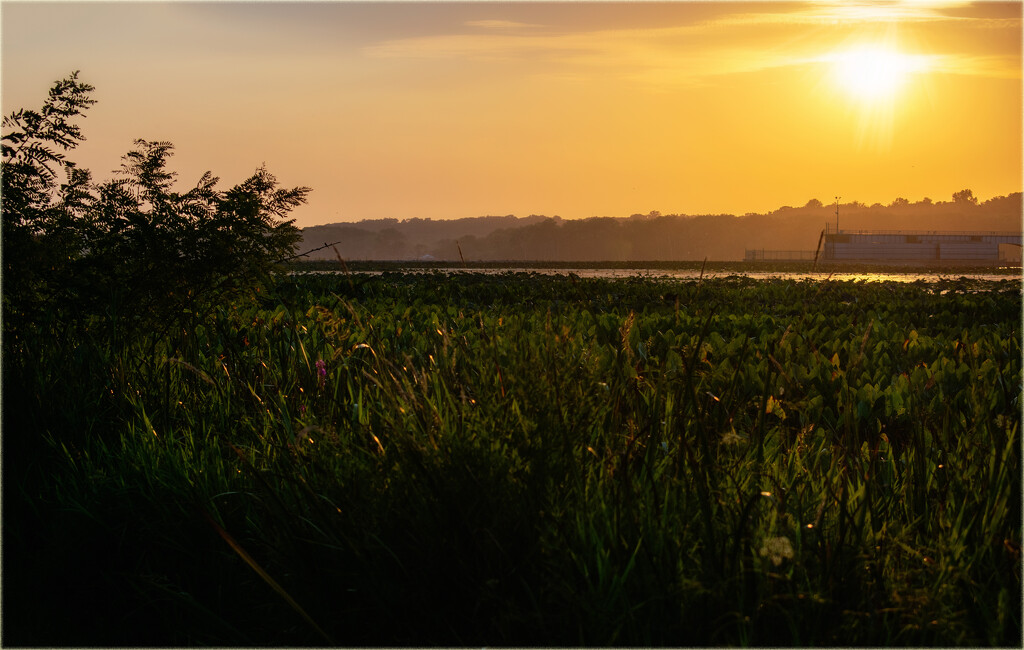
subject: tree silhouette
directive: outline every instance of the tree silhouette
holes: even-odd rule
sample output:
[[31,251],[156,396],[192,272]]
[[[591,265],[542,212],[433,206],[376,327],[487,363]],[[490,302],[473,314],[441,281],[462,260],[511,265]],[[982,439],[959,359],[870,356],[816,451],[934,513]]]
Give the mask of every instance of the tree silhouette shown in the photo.
[[952,199],[955,204],[962,205],[977,205],[978,200],[970,189],[966,189],[953,193]]
[[290,210],[305,201],[309,188],[278,189],[276,180],[263,166],[244,182],[223,192],[215,189],[219,179],[207,171],[193,188],[183,193],[174,192],[175,174],[166,168],[174,146],[167,142],[135,141],[136,148],[124,156],[120,177],[98,186],[100,197],[89,212],[89,254],[78,264],[78,278],[87,278],[89,290],[79,290],[101,301],[115,298],[125,321],[144,325],[171,320],[184,310],[193,314],[212,299],[224,299],[226,294],[254,284],[272,269],[275,261],[290,256],[300,236],[292,221],[284,220]]
[[8,307],[18,305],[21,311],[37,311],[39,294],[64,274],[67,264],[82,247],[81,234],[75,227],[91,200],[89,174],[65,159],[65,154],[86,139],[73,121],[95,102],[89,97],[94,87],[79,81],[77,71],[54,84],[40,111],[20,109],[3,118],[2,155],[0,162],[0,211],[3,231],[3,299],[5,323],[10,325],[12,321]]
[[[73,120],[94,102],[89,96],[94,87],[77,81],[77,72],[54,84],[41,112],[19,110],[4,119],[2,185],[5,331],[30,322],[33,313],[43,309],[60,311],[74,320],[98,319],[121,336],[158,327],[175,327],[231,293],[253,286],[268,276],[276,261],[290,256],[301,236],[288,212],[305,201],[309,187],[279,188],[275,177],[262,166],[244,182],[224,191],[216,189],[218,178],[206,171],[194,187],[183,193],[175,191],[175,173],[166,166],[173,153],[172,143],[135,140],[135,148],[126,154],[114,179],[94,185],[88,173],[66,160],[63,154],[85,138]],[[65,183],[57,177],[60,165],[65,169]]]

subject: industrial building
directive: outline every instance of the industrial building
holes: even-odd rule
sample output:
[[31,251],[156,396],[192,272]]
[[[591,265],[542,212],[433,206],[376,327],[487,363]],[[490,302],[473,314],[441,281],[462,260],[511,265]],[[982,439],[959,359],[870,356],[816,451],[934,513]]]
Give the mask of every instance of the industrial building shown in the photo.
[[815,260],[824,263],[860,263],[864,264],[982,266],[1021,265],[1022,236],[1021,232],[969,232],[882,230],[841,230],[826,224],[817,251],[746,249],[745,260],[749,262],[770,261],[789,262]]
[[[1010,232],[963,232],[860,230],[831,230],[826,224],[821,259],[826,262],[846,262],[911,264],[996,265],[1008,258],[1019,260],[1023,234]],[[1004,247],[1004,256],[1000,256],[1000,245],[1011,245],[1017,250],[1009,251]]]

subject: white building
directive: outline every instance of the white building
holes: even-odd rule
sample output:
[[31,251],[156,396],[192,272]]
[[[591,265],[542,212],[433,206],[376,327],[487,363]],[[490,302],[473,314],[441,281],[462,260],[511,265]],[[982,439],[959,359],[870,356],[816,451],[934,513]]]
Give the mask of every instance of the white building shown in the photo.
[[827,262],[859,262],[870,263],[992,265],[1000,263],[1000,245],[1009,245],[1017,249],[1012,258],[1020,260],[1021,233],[1003,232],[967,232],[839,230],[831,233],[826,225],[822,259]]

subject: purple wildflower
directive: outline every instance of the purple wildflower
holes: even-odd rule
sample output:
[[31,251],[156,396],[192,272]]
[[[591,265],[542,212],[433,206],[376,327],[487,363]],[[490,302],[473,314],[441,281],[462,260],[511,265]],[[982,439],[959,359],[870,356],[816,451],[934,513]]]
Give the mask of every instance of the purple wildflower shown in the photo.
[[315,362],[318,377],[318,381],[322,384],[325,382],[327,374],[326,363],[321,358]]

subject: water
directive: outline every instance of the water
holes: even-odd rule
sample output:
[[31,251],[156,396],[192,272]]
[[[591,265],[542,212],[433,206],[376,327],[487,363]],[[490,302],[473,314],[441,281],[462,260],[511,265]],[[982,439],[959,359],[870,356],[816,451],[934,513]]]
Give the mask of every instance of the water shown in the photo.
[[[630,268],[546,268],[524,267],[480,268],[446,267],[396,267],[389,271],[405,273],[435,273],[454,274],[467,273],[491,275],[500,275],[508,273],[533,273],[543,275],[564,275],[574,274],[581,278],[602,278],[611,279],[636,278],[696,280],[700,278],[720,278],[736,276],[758,279],[824,280],[866,282],[927,282],[954,281],[960,278],[985,281],[1018,280],[1022,278],[1020,271],[999,273],[975,271],[967,269],[962,271],[952,270],[948,273],[887,271],[883,272],[830,272],[826,271],[810,272],[791,272],[726,269],[711,270],[687,269],[666,269],[639,266]],[[381,270],[356,271],[377,276],[385,272]],[[315,273],[340,273],[340,271],[311,271]]]

